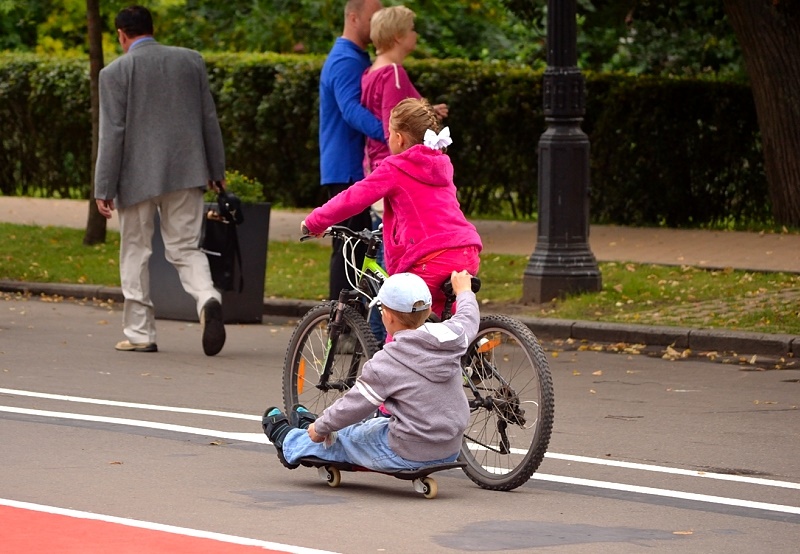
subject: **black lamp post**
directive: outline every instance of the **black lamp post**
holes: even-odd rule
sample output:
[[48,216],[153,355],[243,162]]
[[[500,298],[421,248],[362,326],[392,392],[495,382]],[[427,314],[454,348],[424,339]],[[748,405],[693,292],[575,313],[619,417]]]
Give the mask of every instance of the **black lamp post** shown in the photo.
[[580,126],[585,110],[585,81],[577,65],[577,43],[576,0],[548,0],[547,31],[547,67],[543,80],[543,105],[547,128],[539,140],[538,190],[539,210],[537,243],[523,276],[523,301],[541,303],[568,293],[599,291],[601,287],[601,274],[588,243],[589,223],[589,139]]

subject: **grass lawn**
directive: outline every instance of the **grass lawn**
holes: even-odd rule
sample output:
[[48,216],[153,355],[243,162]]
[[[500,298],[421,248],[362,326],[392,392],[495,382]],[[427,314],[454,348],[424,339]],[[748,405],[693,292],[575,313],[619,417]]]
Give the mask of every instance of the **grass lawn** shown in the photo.
[[[728,270],[716,271],[691,267],[662,266],[627,263],[600,263],[604,290],[597,293],[584,294],[541,305],[524,305],[520,303],[522,274],[527,263],[527,256],[483,255],[480,274],[483,284],[479,297],[483,311],[542,317],[687,327],[722,328],[733,330],[796,334],[800,335],[800,275],[779,273],[758,273]],[[90,247],[82,246],[84,230],[55,227],[39,227],[0,223],[0,235],[5,238],[0,256],[0,279],[33,282],[79,283],[119,286],[118,262],[119,234],[109,230],[106,244]],[[265,295],[279,298],[323,299],[327,293],[328,263],[331,247],[310,242],[269,242]]]

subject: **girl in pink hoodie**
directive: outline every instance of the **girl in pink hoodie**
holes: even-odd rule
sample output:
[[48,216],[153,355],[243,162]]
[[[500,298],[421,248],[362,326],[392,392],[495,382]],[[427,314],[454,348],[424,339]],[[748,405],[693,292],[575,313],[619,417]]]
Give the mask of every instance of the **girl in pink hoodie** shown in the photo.
[[453,179],[453,165],[443,149],[451,143],[448,127],[442,130],[436,112],[426,100],[409,98],[400,102],[391,112],[388,143],[391,153],[368,177],[354,184],[311,213],[301,224],[301,232],[320,236],[326,228],[350,217],[383,198],[384,202],[384,241],[386,269],[389,274],[408,272],[419,275],[427,284],[432,294],[432,311],[441,316],[445,297],[438,287],[455,271],[466,271],[476,276],[480,264],[479,255],[482,244],[475,227],[467,221],[460,208]]

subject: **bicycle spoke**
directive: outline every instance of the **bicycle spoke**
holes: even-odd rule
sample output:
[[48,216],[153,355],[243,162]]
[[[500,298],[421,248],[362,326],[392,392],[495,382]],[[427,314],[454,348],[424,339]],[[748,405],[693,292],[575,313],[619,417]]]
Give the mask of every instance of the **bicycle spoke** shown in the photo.
[[[353,386],[364,364],[378,349],[367,324],[360,315],[348,306],[343,314],[344,328],[332,352],[328,352],[329,326],[332,310],[332,304],[324,304],[311,309],[298,325],[291,339],[284,364],[284,403],[287,410],[297,403],[318,414]],[[330,367],[326,379],[322,379],[328,357]]]

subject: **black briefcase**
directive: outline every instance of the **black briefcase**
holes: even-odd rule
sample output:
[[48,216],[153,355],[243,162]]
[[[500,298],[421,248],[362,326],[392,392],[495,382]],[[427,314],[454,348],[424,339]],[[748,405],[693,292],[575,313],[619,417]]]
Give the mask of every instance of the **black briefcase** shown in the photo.
[[238,268],[239,281],[238,292],[242,291],[243,287],[242,264],[237,231],[237,225],[241,224],[244,220],[239,199],[230,193],[223,191],[218,194],[217,207],[209,210],[205,215],[202,234],[200,244],[200,248],[208,257],[212,279],[216,288],[222,291],[231,291],[235,289],[235,276]]

